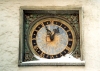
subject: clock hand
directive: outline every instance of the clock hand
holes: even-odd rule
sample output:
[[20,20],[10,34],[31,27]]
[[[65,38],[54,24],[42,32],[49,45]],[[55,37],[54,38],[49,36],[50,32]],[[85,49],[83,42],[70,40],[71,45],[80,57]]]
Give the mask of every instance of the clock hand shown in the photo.
[[53,41],[54,39],[55,33],[54,31],[54,34],[50,35],[50,40]]
[[47,27],[46,25],[45,27],[47,31],[47,35],[51,35],[52,33]]
[[59,33],[59,26],[57,29],[53,29],[53,30],[55,33]]
[[53,35],[52,33],[47,27],[46,25],[45,27],[47,31],[47,35],[51,36],[50,37],[50,40],[53,41],[54,39],[55,34],[58,33],[59,33],[59,26],[57,29],[53,29],[54,33]]
[[55,34],[57,33],[59,33],[59,26],[57,29],[53,29],[54,33],[54,34],[50,35],[50,40],[53,41],[54,39]]
[[47,33],[46,41],[51,41],[51,37],[52,33],[47,27],[48,26],[45,26]]

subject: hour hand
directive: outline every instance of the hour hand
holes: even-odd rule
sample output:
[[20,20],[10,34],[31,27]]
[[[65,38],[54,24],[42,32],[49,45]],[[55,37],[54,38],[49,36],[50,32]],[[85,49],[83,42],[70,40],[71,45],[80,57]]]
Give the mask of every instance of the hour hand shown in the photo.
[[52,33],[47,27],[46,25],[45,27],[47,31],[47,35],[51,35]]

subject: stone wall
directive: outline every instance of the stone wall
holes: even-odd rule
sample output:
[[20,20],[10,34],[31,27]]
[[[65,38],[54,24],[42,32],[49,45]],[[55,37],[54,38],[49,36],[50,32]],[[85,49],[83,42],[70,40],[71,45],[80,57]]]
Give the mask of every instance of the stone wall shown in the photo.
[[[99,38],[100,32],[100,0],[0,0],[0,71],[41,71],[39,70],[44,71],[67,71],[65,70],[70,71],[100,71],[100,56],[99,52],[100,48],[100,36]],[[19,19],[20,14],[19,12],[20,6],[40,6],[44,7],[49,6],[78,6],[83,8],[83,13],[82,30],[82,42],[83,52],[85,60],[85,66],[34,66],[22,67],[18,67],[18,63],[19,47]]]

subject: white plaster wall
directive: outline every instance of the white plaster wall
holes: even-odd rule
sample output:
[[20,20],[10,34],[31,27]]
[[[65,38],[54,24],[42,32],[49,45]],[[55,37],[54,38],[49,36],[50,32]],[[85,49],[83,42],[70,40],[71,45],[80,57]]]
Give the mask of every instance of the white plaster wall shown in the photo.
[[[100,71],[100,52],[99,54],[100,48],[100,0],[0,0],[0,71]],[[76,6],[83,7],[83,18],[82,29],[83,33],[82,34],[82,44],[84,56],[86,62],[85,66],[38,66],[22,67],[18,67],[18,56],[19,50],[18,52],[19,46],[19,10],[20,6]]]

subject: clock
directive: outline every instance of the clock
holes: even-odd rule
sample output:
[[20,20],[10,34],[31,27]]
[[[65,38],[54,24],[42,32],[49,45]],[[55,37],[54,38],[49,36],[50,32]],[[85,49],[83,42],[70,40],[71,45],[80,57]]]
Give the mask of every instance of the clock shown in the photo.
[[76,44],[76,37],[75,32],[71,24],[63,18],[54,16],[53,17],[51,16],[46,16],[48,17],[43,17],[36,20],[32,22],[29,28],[28,33],[27,39],[28,43],[28,45],[32,53],[37,56],[41,58],[50,59],[52,59],[61,58],[61,57],[66,55],[72,53],[75,48]]

